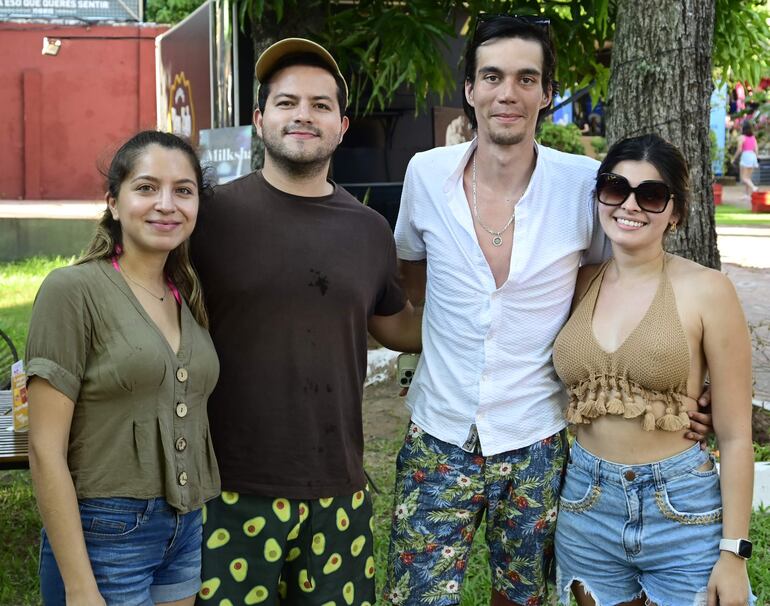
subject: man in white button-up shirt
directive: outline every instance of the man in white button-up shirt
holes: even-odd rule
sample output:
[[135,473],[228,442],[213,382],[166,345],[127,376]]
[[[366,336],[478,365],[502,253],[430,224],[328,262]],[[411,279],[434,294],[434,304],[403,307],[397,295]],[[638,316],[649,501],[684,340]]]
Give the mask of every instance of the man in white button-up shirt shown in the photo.
[[593,188],[598,163],[590,158],[566,154],[535,144],[536,124],[552,102],[555,57],[546,22],[507,16],[481,17],[466,54],[465,109],[478,135],[474,142],[417,153],[408,166],[395,236],[408,294],[413,302],[425,301],[422,356],[406,401],[413,419],[399,458],[386,599],[395,604],[459,604],[459,591],[473,534],[485,511],[493,581],[492,604],[541,604],[545,597],[545,582],[552,565],[553,533],[564,458],[564,393],[551,363],[552,343],[569,314],[578,267],[588,252],[597,261],[603,256],[604,238],[595,227]]

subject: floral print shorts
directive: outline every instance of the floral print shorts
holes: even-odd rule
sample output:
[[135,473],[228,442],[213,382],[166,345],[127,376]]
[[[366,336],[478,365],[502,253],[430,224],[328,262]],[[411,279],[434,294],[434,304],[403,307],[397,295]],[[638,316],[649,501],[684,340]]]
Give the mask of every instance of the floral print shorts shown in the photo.
[[538,606],[546,601],[546,580],[553,580],[553,547],[558,498],[562,482],[567,443],[564,431],[527,447],[491,456],[470,453],[437,439],[410,422],[404,444],[398,456],[394,507],[389,552],[387,581],[383,596],[387,604],[443,606],[460,603],[460,588],[475,531],[486,513],[486,541],[489,549],[493,588],[514,602],[531,606]]

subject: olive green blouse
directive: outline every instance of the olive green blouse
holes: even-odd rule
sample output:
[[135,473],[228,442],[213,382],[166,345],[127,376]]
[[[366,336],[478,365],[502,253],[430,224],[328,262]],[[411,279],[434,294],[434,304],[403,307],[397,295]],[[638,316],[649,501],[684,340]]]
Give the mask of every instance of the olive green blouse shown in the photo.
[[218,379],[219,362],[208,332],[198,324],[183,301],[181,307],[181,343],[176,354],[119,273],[107,260],[56,269],[45,278],[34,303],[26,351],[27,374],[47,379],[51,385],[75,403],[69,438],[68,463],[78,498],[113,497],[153,498],[162,496],[180,513],[194,510],[219,493],[220,482],[206,415],[207,399]]

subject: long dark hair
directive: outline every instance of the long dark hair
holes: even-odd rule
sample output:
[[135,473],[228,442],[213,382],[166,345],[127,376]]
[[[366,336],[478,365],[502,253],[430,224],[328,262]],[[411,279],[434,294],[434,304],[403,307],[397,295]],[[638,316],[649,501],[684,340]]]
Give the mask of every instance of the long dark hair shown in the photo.
[[[118,149],[104,174],[106,181],[106,188],[110,197],[117,199],[122,184],[132,172],[137,160],[150,145],[158,145],[168,149],[181,151],[188,159],[195,173],[199,196],[201,204],[207,198],[211,188],[204,176],[197,154],[189,142],[173,134],[150,130],[140,132],[127,141]],[[178,289],[186,301],[196,321],[203,327],[208,327],[208,320],[199,279],[191,263],[189,253],[189,244],[187,240],[169,253],[164,269],[166,275]],[[82,256],[74,264],[81,264],[91,261],[111,258],[120,254],[123,246],[121,226],[107,207],[98,223],[93,237]]]
[[690,199],[690,183],[688,165],[682,153],[678,148],[661,137],[654,134],[647,134],[621,140],[615,143],[608,151],[598,170],[598,174],[610,172],[622,161],[646,161],[653,165],[671,190],[673,197],[673,208],[680,225],[684,226],[687,221]]

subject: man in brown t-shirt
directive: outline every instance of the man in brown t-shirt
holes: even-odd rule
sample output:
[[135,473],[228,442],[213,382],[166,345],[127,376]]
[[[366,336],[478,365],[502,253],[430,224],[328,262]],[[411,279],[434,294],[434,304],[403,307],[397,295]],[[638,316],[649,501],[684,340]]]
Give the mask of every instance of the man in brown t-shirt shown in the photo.
[[208,503],[205,517],[201,603],[229,599],[232,603],[371,604],[375,602],[370,502],[364,486],[361,402],[367,363],[367,331],[391,349],[414,351],[420,348],[420,319],[399,288],[394,241],[386,220],[327,179],[330,158],[348,128],[346,85],[333,58],[325,49],[305,39],[285,39],[268,48],[256,62],[256,75],[261,84],[254,124],[265,145],[264,169],[216,188],[213,199],[202,206],[191,250],[206,296],[212,336],[221,360],[220,382],[209,400],[210,427],[222,478],[223,496]]

